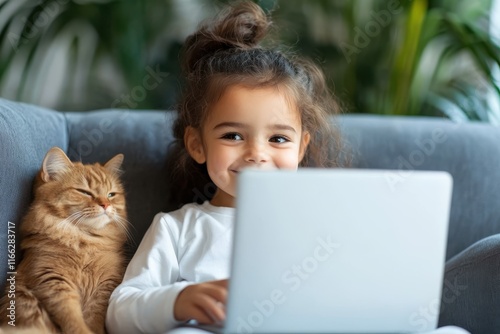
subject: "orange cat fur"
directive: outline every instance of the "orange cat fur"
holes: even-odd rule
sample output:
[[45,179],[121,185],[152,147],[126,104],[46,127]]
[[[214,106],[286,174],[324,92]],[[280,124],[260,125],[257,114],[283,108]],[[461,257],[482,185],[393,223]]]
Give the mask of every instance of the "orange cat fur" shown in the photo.
[[[40,332],[78,334],[105,333],[105,316],[109,297],[114,288],[121,282],[125,268],[124,247],[127,237],[127,222],[124,191],[119,179],[119,169],[123,160],[123,155],[119,154],[104,164],[84,165],[78,162],[72,163],[61,149],[54,147],[46,155],[34,186],[35,198],[20,227],[21,247],[23,258],[17,268],[15,302],[15,329],[27,327]],[[0,319],[4,329],[8,327],[7,305],[11,302],[5,295],[0,302]]]

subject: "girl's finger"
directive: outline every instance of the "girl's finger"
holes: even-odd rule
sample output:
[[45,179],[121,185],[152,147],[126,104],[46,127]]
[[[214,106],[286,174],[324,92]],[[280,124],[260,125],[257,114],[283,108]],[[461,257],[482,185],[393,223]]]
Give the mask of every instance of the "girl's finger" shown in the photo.
[[227,290],[229,281],[228,279],[224,279],[224,280],[211,281],[210,283],[214,285],[215,285],[226,288]]
[[210,316],[211,322],[209,323],[222,323],[225,319],[225,309],[220,306],[220,302],[213,298],[207,295],[199,297],[196,302],[196,306],[201,307],[209,318]]
[[194,306],[194,307],[191,313],[192,315],[192,319],[196,320],[198,323],[203,324],[213,324],[214,322],[213,318],[209,315],[207,313],[202,307],[198,306]]
[[227,289],[223,287],[217,286],[211,285],[213,286],[207,286],[207,288],[205,291],[205,293],[217,301],[223,304],[224,305],[226,305],[227,297]]

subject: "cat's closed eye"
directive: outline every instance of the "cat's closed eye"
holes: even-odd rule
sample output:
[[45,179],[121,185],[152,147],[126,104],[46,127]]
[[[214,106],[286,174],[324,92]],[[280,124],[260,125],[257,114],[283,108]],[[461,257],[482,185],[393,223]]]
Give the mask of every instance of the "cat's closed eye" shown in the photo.
[[75,188],[76,191],[80,192],[80,193],[93,198],[94,197],[92,193],[90,191],[83,189],[79,188]]

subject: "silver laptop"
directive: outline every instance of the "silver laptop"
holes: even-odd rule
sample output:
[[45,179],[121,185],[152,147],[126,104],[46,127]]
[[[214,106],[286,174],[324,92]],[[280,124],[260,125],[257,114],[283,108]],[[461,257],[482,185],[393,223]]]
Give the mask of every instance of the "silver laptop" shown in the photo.
[[323,169],[303,169],[296,172],[277,171],[273,172],[245,171],[239,177],[231,275],[224,333],[422,333],[436,328],[439,312],[452,188],[452,178],[447,172]]

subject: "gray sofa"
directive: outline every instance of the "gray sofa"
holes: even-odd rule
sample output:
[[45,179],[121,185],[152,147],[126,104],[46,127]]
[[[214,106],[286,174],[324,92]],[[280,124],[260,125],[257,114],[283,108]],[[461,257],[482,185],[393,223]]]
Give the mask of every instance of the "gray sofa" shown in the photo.
[[[446,270],[440,311],[438,303],[420,311],[423,322],[429,312],[441,312],[438,325],[459,325],[474,334],[487,334],[500,333],[500,129],[480,124],[456,124],[444,119],[356,115],[343,115],[337,121],[353,155],[352,167],[357,168],[424,170],[447,170],[455,178],[448,241]],[[105,161],[117,153],[125,153],[124,176],[129,212],[135,243],[130,249],[130,255],[134,251],[156,212],[174,210],[178,205],[170,200],[166,168],[169,155],[169,145],[172,141],[171,123],[175,116],[172,112],[149,111],[108,110],[81,113],[75,112],[58,112],[38,107],[0,99],[0,270],[0,282],[5,286],[8,269],[7,248],[8,225],[17,227],[31,200],[31,188],[33,179],[47,150],[57,145],[67,152],[71,159],[86,162]],[[193,198],[198,196],[194,189]]]

